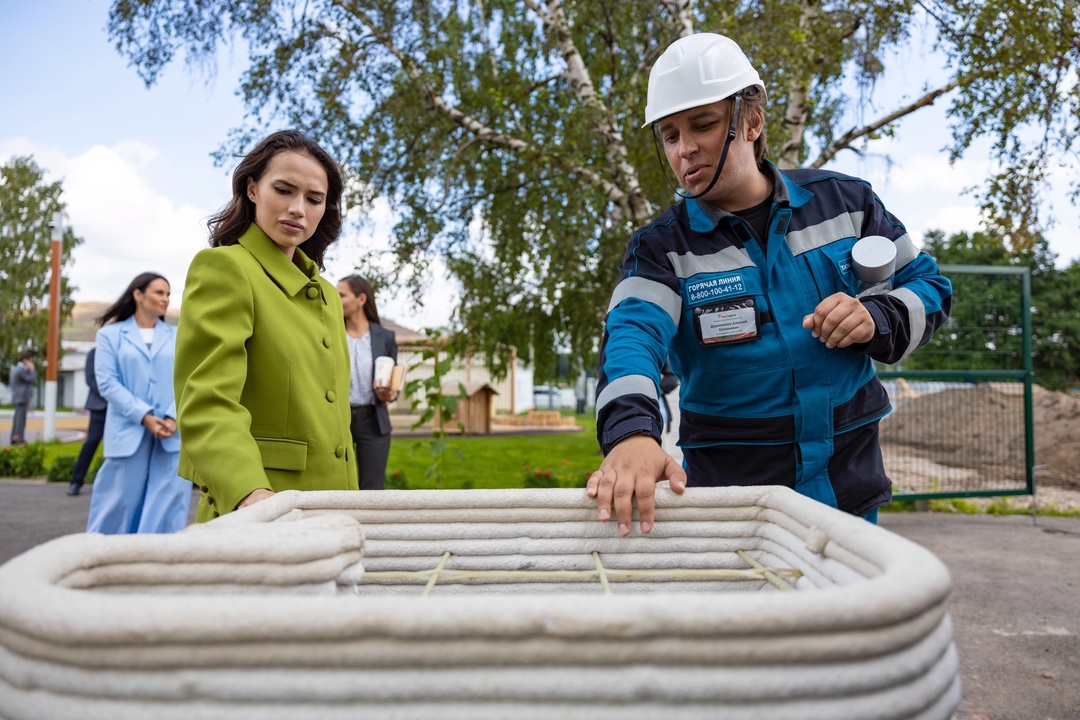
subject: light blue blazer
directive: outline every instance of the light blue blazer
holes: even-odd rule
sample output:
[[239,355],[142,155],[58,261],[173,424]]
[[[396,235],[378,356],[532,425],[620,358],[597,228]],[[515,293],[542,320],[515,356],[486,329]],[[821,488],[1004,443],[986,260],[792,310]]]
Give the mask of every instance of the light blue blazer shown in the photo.
[[[148,412],[159,418],[176,418],[173,381],[176,328],[159,319],[154,328],[154,337],[151,348],[147,348],[133,315],[126,320],[104,326],[98,331],[95,371],[99,392],[108,403],[104,436],[104,453],[106,457],[128,458],[137,450],[146,430],[141,420]],[[179,432],[170,437],[161,441],[163,449],[168,452],[180,452]]]

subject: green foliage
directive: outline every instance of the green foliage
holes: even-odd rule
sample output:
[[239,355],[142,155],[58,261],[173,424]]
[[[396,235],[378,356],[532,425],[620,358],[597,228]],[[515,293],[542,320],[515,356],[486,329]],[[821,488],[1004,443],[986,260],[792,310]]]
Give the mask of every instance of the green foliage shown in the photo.
[[[63,211],[61,182],[45,183],[43,172],[30,157],[15,157],[0,167],[0,254],[5,260],[0,266],[0,367],[6,371],[16,360],[21,351],[30,350],[44,354],[47,339],[51,249],[51,231],[49,226],[55,213]],[[74,305],[72,289],[63,270],[70,266],[73,249],[82,243],[71,228],[65,226],[61,254],[61,321],[69,316]],[[41,356],[37,361],[39,368],[45,365]]]
[[[642,122],[649,68],[668,43],[690,28],[727,33],[740,43],[769,85],[768,136],[785,164],[821,166],[843,148],[874,153],[875,141],[895,134],[897,121],[948,91],[952,155],[961,156],[977,139],[988,138],[998,170],[980,196],[993,224],[1019,239],[1040,229],[1040,193],[1050,161],[1071,154],[1080,129],[1076,2],[1055,0],[950,0],[819,3],[778,0],[682,3],[647,0],[564,0],[560,2],[473,0],[231,0],[222,4],[181,0],[113,0],[108,27],[110,38],[149,86],[179,56],[187,65],[206,68],[223,48],[239,41],[249,58],[239,89],[250,114],[218,151],[220,163],[251,147],[270,127],[293,126],[308,130],[350,172],[348,206],[365,210],[382,197],[396,210],[392,260],[421,304],[431,261],[442,258],[461,290],[455,321],[495,370],[505,369],[512,350],[544,369],[560,347],[572,347],[587,367],[595,363],[601,321],[630,232],[671,200],[673,194]],[[921,33],[947,57],[939,87],[927,87],[929,101],[903,98],[901,107],[884,107],[876,88],[893,63],[905,74],[907,58],[924,50],[911,39]]]
[[[458,396],[443,395],[443,379],[453,365],[453,355],[439,330],[424,328],[431,344],[424,348],[409,370],[416,370],[426,366],[429,360],[433,368],[433,375],[410,380],[405,387],[405,395],[415,398],[410,405],[412,413],[423,405],[419,418],[411,427],[414,431],[432,422],[434,436],[427,442],[431,460],[424,473],[425,480],[431,480],[437,488],[442,488],[442,480],[446,473],[448,459],[450,455],[456,456],[460,464],[464,459],[459,447],[450,445],[445,429],[452,421],[456,412],[458,399],[466,397],[465,387],[458,382]],[[413,445],[413,453],[424,447],[424,441],[419,441]],[[457,428],[464,433],[464,425],[458,421]],[[416,396],[422,392],[426,403]]]
[[384,483],[384,488],[387,489],[401,490],[408,489],[408,484],[405,472],[401,470],[395,470],[391,472],[387,472]]
[[0,448],[0,477],[37,477],[43,475],[45,471],[44,461],[45,455],[44,443],[37,441],[32,443]]
[[[925,509],[930,512],[953,514],[982,515],[986,514],[1002,516],[1007,515],[1032,515],[1031,508],[1016,504],[1009,496],[987,498],[985,504],[969,498],[951,498],[931,499],[926,502]],[[1054,505],[1037,505],[1035,515],[1057,517],[1080,517],[1080,510],[1073,508],[1061,508]],[[915,512],[919,511],[914,500],[895,500],[881,508],[881,512]]]
[[589,476],[599,464],[591,458],[588,458],[588,463],[583,470],[581,465],[576,470],[572,466],[570,460],[564,458],[560,460],[557,470],[548,469],[542,465],[534,467],[526,464],[522,470],[523,479],[522,486],[526,488],[561,487],[567,488],[584,487]]
[[55,458],[48,468],[47,475],[46,475],[48,482],[71,482],[77,458],[76,456],[68,455],[63,455]]
[[[526,474],[522,467],[550,469],[562,487],[583,487],[586,476],[597,468],[602,460],[595,437],[595,416],[582,414],[574,416],[581,427],[581,431],[538,434],[501,434],[466,436],[451,435],[448,439],[452,452],[461,451],[468,463],[447,463],[441,483],[442,488],[521,488]],[[392,435],[388,467],[398,470],[409,479],[409,489],[436,489],[435,482],[425,477],[429,462],[427,454],[414,452],[415,440]]]
[[[988,233],[957,233],[947,238],[938,230],[927,234],[926,251],[943,264],[1026,267],[1031,268],[1031,302],[1032,361],[1036,382],[1051,389],[1059,389],[1077,380],[1080,369],[1080,260],[1061,270],[1055,267],[1055,258],[1044,237],[1038,236],[1030,246],[1016,246],[1001,236]],[[1019,370],[1024,368],[1021,296],[1021,277],[1016,275],[966,274],[955,273],[950,278],[955,288],[951,318],[929,344],[905,361],[905,369]]]
[[522,486],[525,488],[552,488],[560,486],[559,480],[553,476],[552,471],[539,468],[533,469],[525,465]]

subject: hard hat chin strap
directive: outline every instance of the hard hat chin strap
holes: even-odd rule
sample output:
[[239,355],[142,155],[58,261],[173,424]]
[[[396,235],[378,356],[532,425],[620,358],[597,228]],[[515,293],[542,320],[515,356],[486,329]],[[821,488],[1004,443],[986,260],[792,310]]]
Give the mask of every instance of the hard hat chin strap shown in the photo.
[[[730,122],[724,147],[714,175],[708,185],[702,192],[692,195],[686,193],[681,187],[677,187],[668,181],[669,186],[674,190],[675,194],[683,199],[697,199],[709,193],[718,180],[725,165],[731,142],[735,139],[742,102],[741,95],[735,94],[732,117]],[[656,132],[653,133],[654,147],[666,181],[667,180],[666,161],[660,157],[659,148],[656,142]]]

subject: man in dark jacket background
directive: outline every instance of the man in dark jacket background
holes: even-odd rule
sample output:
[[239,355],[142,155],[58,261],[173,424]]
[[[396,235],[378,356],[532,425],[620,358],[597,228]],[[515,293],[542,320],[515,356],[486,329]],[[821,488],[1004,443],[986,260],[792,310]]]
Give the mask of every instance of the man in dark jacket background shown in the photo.
[[106,416],[107,402],[99,393],[94,368],[94,360],[97,348],[92,348],[87,356],[84,370],[85,378],[89,391],[85,407],[90,412],[90,420],[85,441],[77,458],[72,477],[67,494],[73,496],[79,494],[94,455],[103,437]]
[[32,352],[26,351],[19,355],[17,363],[11,367],[9,375],[9,385],[12,395],[12,400],[14,407],[14,414],[10,440],[10,445],[25,443],[25,426],[29,405],[34,396],[37,379]]

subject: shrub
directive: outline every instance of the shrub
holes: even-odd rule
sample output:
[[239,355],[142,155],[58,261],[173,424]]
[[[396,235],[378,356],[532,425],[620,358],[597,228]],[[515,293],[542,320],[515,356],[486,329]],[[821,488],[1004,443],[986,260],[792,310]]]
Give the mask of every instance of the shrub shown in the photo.
[[0,452],[0,476],[13,477],[35,477],[45,474],[44,462],[45,452],[44,445],[40,442],[2,448]]
[[570,488],[585,487],[592,471],[576,471],[571,468],[568,460],[562,459],[561,464],[561,469],[554,471],[541,468],[533,468],[527,465],[523,467],[523,488],[540,488],[557,487]]
[[526,465],[524,471],[523,487],[528,488],[551,488],[560,487],[560,483],[550,470],[536,469],[532,470]]
[[52,463],[48,469],[47,478],[48,482],[61,482],[70,483],[72,479],[74,470],[76,463],[76,456],[68,455],[59,455]]
[[404,471],[400,470],[395,470],[392,472],[386,474],[384,485],[384,489],[389,489],[402,490],[407,489],[408,485]]

